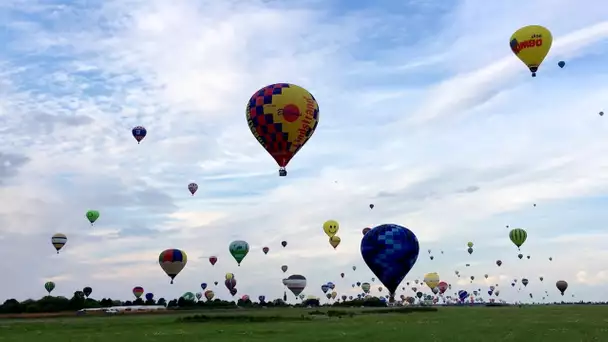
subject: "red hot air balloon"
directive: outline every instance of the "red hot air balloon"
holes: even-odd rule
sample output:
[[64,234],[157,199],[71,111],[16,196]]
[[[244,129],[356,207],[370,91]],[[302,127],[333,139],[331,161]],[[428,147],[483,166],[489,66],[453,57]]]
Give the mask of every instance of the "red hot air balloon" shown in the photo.
[[192,195],[193,197],[195,193],[196,193],[198,189],[198,185],[195,183],[191,183],[188,185],[188,189]]
[[269,251],[269,247],[265,247],[262,249],[264,254],[267,254]]
[[214,264],[215,265],[218,260],[219,259],[215,256],[211,256],[210,258],[209,256],[209,261],[213,267]]

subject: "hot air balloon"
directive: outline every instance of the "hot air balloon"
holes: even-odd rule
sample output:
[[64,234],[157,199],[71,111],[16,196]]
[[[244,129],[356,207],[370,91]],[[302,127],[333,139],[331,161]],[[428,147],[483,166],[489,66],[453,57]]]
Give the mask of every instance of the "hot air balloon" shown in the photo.
[[211,256],[210,258],[209,256],[209,261],[212,266],[214,266],[218,260],[219,259],[215,256]]
[[86,212],[86,217],[92,225],[93,225],[95,221],[99,218],[100,214],[99,211],[95,210],[90,210]]
[[266,255],[269,251],[269,247],[265,247],[262,249],[264,254]]
[[319,116],[319,107],[314,97],[305,89],[292,84],[280,83],[267,86],[254,93],[247,104],[246,117],[251,132],[258,141],[275,160],[279,166],[279,176],[287,176],[286,165],[312,136],[318,124]]
[[51,281],[49,281],[44,284],[45,291],[46,290],[50,296],[51,291],[53,291],[55,287],[55,283]]
[[364,228],[362,231],[363,235],[364,235],[372,229],[368,227]]
[[143,287],[139,286],[137,286],[132,289],[133,296],[134,295],[138,300],[144,292],[144,291]]
[[208,290],[204,292],[204,295],[207,300],[207,301],[211,301],[214,297],[214,292],[212,290]]
[[159,258],[159,263],[164,272],[168,275],[171,279],[170,283],[173,284],[174,279],[183,269],[187,263],[187,256],[185,252],[181,250],[177,249],[168,249],[160,253]]
[[521,281],[524,286],[525,288],[529,282],[529,280],[525,278],[523,278],[522,281]]
[[532,74],[534,78],[538,69],[551,48],[552,42],[552,36],[549,30],[544,27],[537,25],[530,25],[519,29],[510,37],[510,46],[513,53],[528,67]]
[[225,283],[226,288],[229,290],[235,287],[237,283],[236,280],[237,279],[231,278],[230,279],[226,279],[224,285]]
[[602,112],[601,110],[599,113],[600,116],[603,116],[604,114],[603,110]]
[[485,279],[488,279],[489,276],[490,275],[486,274],[484,275]]
[[321,289],[323,293],[327,293],[328,289],[329,291],[329,286],[327,284],[323,284],[321,287]]
[[335,235],[331,237],[330,236],[329,241],[330,244],[335,250],[339,244],[340,244],[341,240],[339,236]]
[[264,303],[265,301],[265,297],[264,295],[260,295],[258,298],[260,303]]
[[230,295],[234,297],[237,293],[238,292],[237,288],[233,288],[229,290],[229,293],[232,294]]
[[338,292],[334,291],[331,293],[331,299],[335,299],[337,295],[337,293]]
[[245,294],[245,296],[244,294],[241,298],[241,301],[246,301],[250,300],[250,297],[249,296]]
[[192,196],[197,192],[198,188],[198,187],[197,183],[191,183],[188,185],[188,189]]
[[448,284],[446,282],[442,281],[438,283],[437,287],[439,290],[441,294],[445,293],[448,288]]
[[296,297],[303,291],[306,286],[307,282],[305,277],[301,275],[292,275],[287,278],[283,279],[283,283]]
[[467,250],[468,253],[471,254],[472,254],[474,250],[472,250],[474,249],[469,247]]
[[197,301],[201,301],[199,300],[202,298],[203,294],[200,292],[198,292],[195,294]]
[[327,220],[323,225],[323,229],[326,235],[331,238],[332,237],[336,235],[339,230],[339,224],[337,221],[333,220]]
[[234,274],[229,272],[225,274],[225,279],[227,280],[232,279],[234,278]]
[[518,254],[518,258],[521,259],[523,258],[523,254],[519,253],[521,254]]
[[464,290],[460,290],[459,292],[458,290],[458,296],[461,301],[464,301],[468,296],[468,292]]
[[356,269],[356,266],[352,266],[352,270],[355,271],[356,271],[357,267]]
[[468,248],[472,248],[474,246],[473,242],[468,242],[467,245]]
[[439,275],[435,272],[431,272],[433,273],[427,273],[424,277],[424,281],[425,283],[431,290],[437,287],[439,283],[440,279]]
[[527,238],[527,234],[525,230],[520,228],[515,228],[517,229],[512,229],[509,234],[509,237],[512,242],[518,247],[518,249],[523,245]]
[[387,289],[390,295],[390,301],[394,302],[394,293],[398,286],[414,265],[418,257],[419,251],[419,244],[415,234],[405,227],[393,224],[385,224],[376,227],[364,236],[361,242],[361,253],[364,260],[370,269],[379,279]]
[[501,267],[500,266],[502,265],[502,261],[501,260],[497,260],[496,262],[497,266]]
[[154,294],[152,293],[147,293],[146,292],[145,297],[147,301],[152,301],[154,297]]
[[556,286],[559,291],[560,291],[562,296],[563,296],[565,291],[566,291],[568,287],[568,283],[567,282],[563,280],[560,280],[556,282]]
[[186,292],[180,297],[187,301],[194,301],[195,297],[195,294],[191,292]]
[[147,134],[147,130],[143,127],[141,126],[137,126],[132,129],[132,134],[135,139],[138,143],[138,144],[145,138]]
[[281,244],[284,249],[287,245],[287,241],[282,241]]
[[374,208],[374,204],[369,204],[370,209],[373,209]]
[[60,250],[67,242],[67,238],[66,235],[59,233],[52,235],[51,241],[52,245],[53,245],[57,252],[58,255]]
[[92,291],[92,288],[87,286],[88,287],[84,287],[82,291],[86,298],[87,296],[87,298],[91,295]]
[[288,266],[287,265],[283,265],[282,264],[281,269],[283,272],[284,273],[288,270]]
[[203,291],[207,289],[208,286],[207,283],[201,283],[200,286]]
[[541,276],[539,278],[541,282],[545,279],[543,278],[545,277]]
[[549,257],[549,261],[552,261],[552,257]]
[[247,254],[248,254],[249,250],[249,244],[245,241],[241,240],[237,240],[230,243],[229,247],[229,251],[230,253],[237,262],[238,266],[240,266],[240,264]]
[[342,279],[343,277],[344,279],[345,274],[343,273],[340,274]]
[[559,67],[562,68],[565,66],[565,61],[559,61],[558,64]]
[[369,293],[371,286],[369,283],[366,282],[361,284],[361,288],[365,293]]
[[214,281],[214,285],[217,286],[218,285],[218,281]]
[[336,285],[332,282],[328,282],[327,284],[330,290],[331,288],[331,290],[335,289]]

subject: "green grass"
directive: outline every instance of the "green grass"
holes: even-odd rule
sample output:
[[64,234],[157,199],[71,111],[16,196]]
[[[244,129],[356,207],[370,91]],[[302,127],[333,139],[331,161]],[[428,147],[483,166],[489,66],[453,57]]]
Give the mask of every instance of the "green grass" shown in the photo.
[[80,317],[45,319],[0,320],[0,341],[37,342],[97,341],[110,342],[143,342],[154,341],[189,342],[262,341],[266,342],[359,341],[377,342],[390,341],[464,341],[468,342],[481,341],[535,341],[567,342],[586,341],[608,341],[608,306],[541,306],[537,307],[504,307],[486,308],[454,307],[440,308],[436,312],[380,313],[370,309],[333,309],[332,315],[322,314],[328,310],[311,314],[315,309],[284,309],[187,312],[171,315],[135,315],[108,317]]

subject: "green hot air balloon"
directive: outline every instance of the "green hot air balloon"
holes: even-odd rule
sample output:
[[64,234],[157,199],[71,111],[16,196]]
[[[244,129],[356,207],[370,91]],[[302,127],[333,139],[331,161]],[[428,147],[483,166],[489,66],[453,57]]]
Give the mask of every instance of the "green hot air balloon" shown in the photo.
[[229,247],[229,251],[230,253],[237,262],[238,266],[240,266],[240,264],[247,254],[248,254],[249,250],[249,244],[245,241],[239,240],[237,240],[230,243]]
[[181,297],[188,301],[194,301],[195,297],[195,294],[191,292],[185,292]]
[[49,281],[44,284],[44,287],[49,294],[53,291],[55,287],[55,283],[51,281]]
[[520,228],[515,228],[517,229],[512,229],[509,234],[509,237],[512,242],[518,247],[518,249],[523,245],[527,238],[527,234],[525,230]]
[[86,217],[92,225],[93,225],[95,221],[99,218],[100,214],[99,211],[95,210],[90,210],[86,212]]

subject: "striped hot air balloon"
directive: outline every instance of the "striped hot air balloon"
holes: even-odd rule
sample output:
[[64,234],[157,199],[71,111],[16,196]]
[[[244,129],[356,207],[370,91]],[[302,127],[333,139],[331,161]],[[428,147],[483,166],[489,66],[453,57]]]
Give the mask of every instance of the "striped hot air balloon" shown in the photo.
[[296,297],[301,293],[302,293],[306,286],[307,282],[306,278],[304,276],[300,275],[292,275],[287,278],[283,279],[283,283]]
[[52,245],[53,245],[57,252],[58,255],[59,253],[59,252],[67,242],[67,236],[61,233],[57,233],[52,236],[51,241]]
[[525,230],[520,228],[515,228],[510,231],[509,236],[510,240],[518,247],[518,249],[523,245],[527,238],[527,234]]

